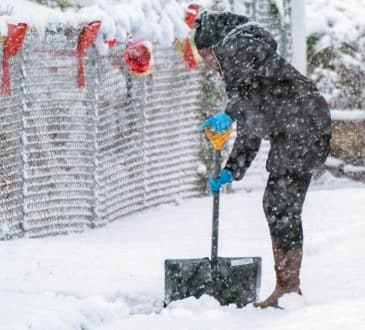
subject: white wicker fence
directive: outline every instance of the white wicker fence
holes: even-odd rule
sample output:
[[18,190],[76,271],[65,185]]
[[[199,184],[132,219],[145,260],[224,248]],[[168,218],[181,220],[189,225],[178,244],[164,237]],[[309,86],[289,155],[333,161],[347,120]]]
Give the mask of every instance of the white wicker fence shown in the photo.
[[75,37],[58,34],[48,34],[43,38],[28,34],[20,54],[11,59],[11,97],[0,96],[0,186],[0,238],[5,239],[22,236],[35,237],[82,231],[88,227],[100,226],[135,212],[166,202],[172,202],[176,199],[199,195],[197,183],[197,166],[199,159],[198,115],[200,106],[200,76],[198,71],[187,71],[173,48],[155,50],[155,65],[153,75],[144,77],[131,77],[126,71],[122,56],[123,50],[117,47],[109,57],[100,57],[94,49],[90,49],[84,59],[86,88],[79,92],[77,88],[77,59],[73,55],[76,45]]

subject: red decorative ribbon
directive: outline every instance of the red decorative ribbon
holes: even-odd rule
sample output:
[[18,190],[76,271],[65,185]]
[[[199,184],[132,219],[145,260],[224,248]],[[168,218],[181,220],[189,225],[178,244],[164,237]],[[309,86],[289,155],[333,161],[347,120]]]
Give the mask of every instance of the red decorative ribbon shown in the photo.
[[19,23],[18,25],[8,24],[8,35],[4,41],[3,52],[3,64],[2,62],[3,72],[1,92],[4,95],[10,95],[10,57],[16,55],[21,48],[24,40],[27,29],[27,24],[23,23]]
[[186,38],[184,43],[184,47],[183,54],[186,67],[189,70],[193,70],[198,68],[198,63],[191,44],[190,39]]
[[138,41],[130,44],[126,49],[124,55],[125,60],[131,70],[131,73],[136,74],[147,74],[151,72],[152,68],[151,61],[152,63],[152,56],[151,51],[144,41]]
[[93,43],[94,42],[101,25],[101,21],[93,21],[87,25],[83,27],[83,28],[79,35],[78,40],[77,48],[78,68],[78,79],[77,77],[78,88],[81,89],[85,86],[85,81],[83,63],[83,57],[87,49],[90,48]]
[[[189,70],[193,70],[198,68],[198,64],[197,57],[196,53],[194,53],[193,46],[191,40],[188,38],[184,39],[183,56],[185,62],[186,68]],[[190,3],[187,7],[185,15],[185,22],[191,30],[194,26],[195,22],[200,10],[200,6],[198,4]]]

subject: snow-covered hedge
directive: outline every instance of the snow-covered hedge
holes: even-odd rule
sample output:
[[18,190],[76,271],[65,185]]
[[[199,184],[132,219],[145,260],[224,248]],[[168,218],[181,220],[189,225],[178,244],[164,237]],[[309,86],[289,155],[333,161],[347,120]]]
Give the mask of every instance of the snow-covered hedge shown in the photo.
[[324,94],[332,109],[331,113],[333,122],[333,134],[331,144],[331,156],[326,163],[327,167],[335,174],[341,176],[345,175],[358,180],[364,180],[365,135],[364,137],[365,112],[365,0],[353,0],[349,1],[337,0],[306,0],[307,6],[307,34],[309,74]]
[[353,0],[349,1],[337,0],[307,0],[307,33],[309,73],[320,89],[325,95],[332,108],[341,109],[365,109],[365,64],[365,0]]

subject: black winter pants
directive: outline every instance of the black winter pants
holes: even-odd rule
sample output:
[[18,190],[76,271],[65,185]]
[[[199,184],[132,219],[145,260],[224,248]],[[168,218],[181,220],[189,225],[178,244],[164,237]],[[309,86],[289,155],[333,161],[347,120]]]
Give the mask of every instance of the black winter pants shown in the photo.
[[303,234],[301,214],[303,205],[308,187],[311,180],[312,174],[308,173],[299,174],[297,173],[288,173],[282,175],[274,174],[270,174],[265,191],[263,201],[264,210],[269,227],[273,246],[286,252],[303,246]]

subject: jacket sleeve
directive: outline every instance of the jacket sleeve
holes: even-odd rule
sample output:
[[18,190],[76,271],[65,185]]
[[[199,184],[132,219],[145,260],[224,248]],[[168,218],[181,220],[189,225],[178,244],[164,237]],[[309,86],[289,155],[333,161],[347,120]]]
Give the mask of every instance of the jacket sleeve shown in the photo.
[[[249,93],[246,92],[243,96],[241,91],[240,93],[227,89],[226,88],[227,97],[228,95],[228,100],[225,111],[232,119],[237,120],[243,121],[247,120],[246,115],[248,111],[253,111],[258,105],[254,104],[253,100],[251,100]],[[246,91],[250,88],[247,87]]]
[[257,153],[259,149],[261,142],[261,138],[251,134],[246,133],[243,127],[242,127],[237,124],[237,136],[235,140],[234,145],[226,164],[225,168],[231,171],[235,180],[241,180],[244,176],[247,170],[251,164]]

